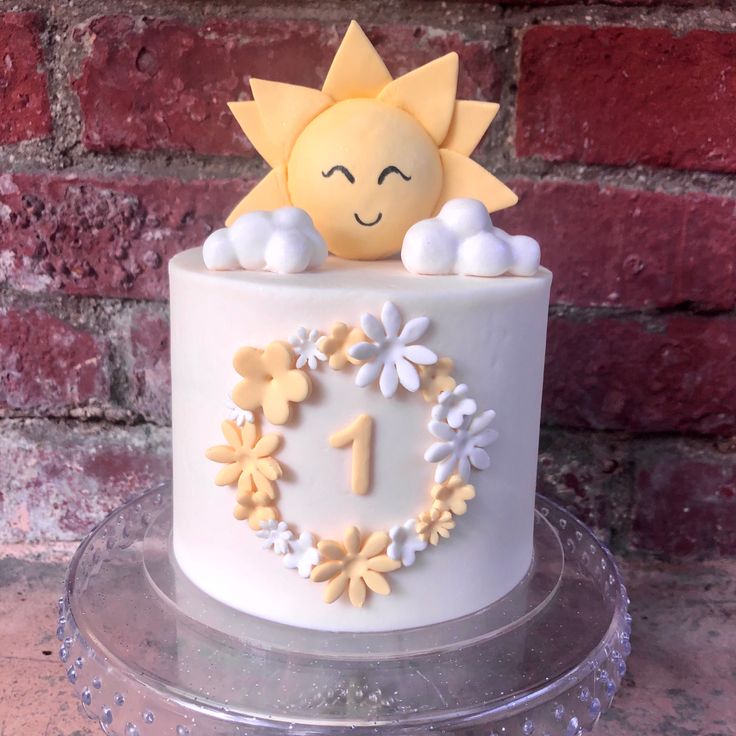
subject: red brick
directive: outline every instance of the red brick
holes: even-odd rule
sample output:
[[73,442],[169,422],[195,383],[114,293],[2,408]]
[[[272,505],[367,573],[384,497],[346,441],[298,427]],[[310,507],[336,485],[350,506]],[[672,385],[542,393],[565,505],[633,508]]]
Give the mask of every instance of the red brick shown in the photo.
[[128,370],[127,374],[128,388],[127,406],[141,415],[144,419],[161,424],[170,423],[170,357],[169,324],[164,315],[148,306],[141,306],[128,315],[129,325],[129,342],[125,349],[128,355]]
[[34,13],[0,13],[0,119],[0,144],[9,144],[31,139],[41,138],[50,134],[52,127],[45,72],[41,71],[44,63],[39,32],[41,25],[40,17]]
[[170,179],[106,179],[74,175],[36,174],[0,175],[0,279],[15,288],[30,291],[61,291],[69,294],[164,299],[167,294],[166,263],[171,256],[184,249],[200,245],[212,229],[223,226],[226,215],[252,184],[241,180],[204,180],[187,182]]
[[697,30],[678,37],[671,30],[612,27],[594,29],[577,26],[543,26],[526,31],[523,41],[516,127],[516,145],[519,156],[538,156],[547,160],[620,165],[640,164],[687,169],[736,172],[736,77],[729,72],[736,64],[736,34]]
[[736,306],[736,199],[693,193],[678,195],[551,180],[539,182],[521,180],[509,183],[520,196],[519,205],[493,215],[495,223],[513,232],[531,234],[541,242],[544,263],[554,271],[553,303],[583,306],[670,307],[685,304],[708,310],[730,310]]
[[0,423],[0,486],[3,495],[0,506],[4,523],[0,527],[0,543],[75,540],[87,533],[98,522],[122,503],[170,477],[170,440],[168,431],[149,427],[118,427],[96,423],[56,422],[51,420],[7,421]]
[[553,426],[646,432],[691,432],[707,434],[736,433],[736,319],[676,315],[668,317],[635,320],[631,318],[595,318],[584,322],[558,316],[550,320],[544,398],[544,421]]
[[720,451],[714,447],[699,445],[684,439],[653,441],[637,451],[637,472],[635,476],[635,490],[636,502],[633,513],[633,545],[638,549],[670,557],[726,555],[736,554],[736,452]]
[[[244,154],[252,151],[226,107],[227,101],[250,97],[248,83],[251,76],[320,87],[343,29],[309,22],[285,21],[219,21],[196,27],[169,20],[114,16],[95,19],[75,33],[78,42],[89,47],[80,78],[75,82],[84,121],[84,145],[93,150],[173,149],[189,150],[204,154]],[[370,32],[392,71],[402,73],[447,51],[458,50],[462,61],[461,93],[468,97],[497,97],[500,83],[491,45],[484,41],[467,41],[459,34],[412,26],[379,26]]]
[[96,401],[106,401],[109,395],[106,348],[100,339],[76,328],[39,309],[10,309],[0,312],[0,409],[54,413],[72,406],[77,407]]

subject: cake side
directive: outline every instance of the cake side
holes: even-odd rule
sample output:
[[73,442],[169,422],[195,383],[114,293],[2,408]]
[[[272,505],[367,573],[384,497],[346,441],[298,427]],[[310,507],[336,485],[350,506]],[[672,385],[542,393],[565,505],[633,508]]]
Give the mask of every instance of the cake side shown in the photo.
[[[320,271],[294,277],[262,272],[207,272],[198,248],[176,256],[170,264],[174,450],[174,552],[186,576],[210,595],[240,610],[283,623],[335,631],[375,631],[415,627],[465,615],[486,606],[513,588],[523,577],[531,560],[534,494],[550,273],[542,268],[535,276],[488,279],[438,276],[428,279],[406,273],[399,261],[352,262],[329,258]],[[212,485],[216,468],[203,451],[223,440],[219,435],[228,393],[240,377],[233,367],[233,355],[245,345],[263,348],[274,341],[287,341],[302,326],[328,334],[333,323],[358,324],[363,313],[377,314],[388,299],[397,306],[405,320],[427,316],[431,325],[421,341],[442,357],[453,357],[455,379],[469,386],[479,407],[495,409],[499,439],[489,448],[491,467],[472,476],[475,495],[447,538],[418,555],[414,565],[391,575],[391,595],[371,598],[371,605],[357,609],[344,598],[326,606],[322,587],[284,568],[284,558],[262,550],[262,540],[232,514],[238,489]],[[431,407],[418,393],[401,392],[386,399],[376,385],[356,387],[357,365],[335,371],[322,361],[312,372],[312,395],[295,406],[290,422],[277,426],[263,419],[260,432],[282,437],[276,457],[283,471],[278,483],[278,512],[298,533],[308,529],[322,539],[342,539],[345,527],[356,526],[365,534],[394,527],[426,509],[436,467],[424,458],[434,439],[427,430]],[[373,423],[370,491],[361,495],[351,488],[351,449],[332,447],[328,438],[365,414]]]

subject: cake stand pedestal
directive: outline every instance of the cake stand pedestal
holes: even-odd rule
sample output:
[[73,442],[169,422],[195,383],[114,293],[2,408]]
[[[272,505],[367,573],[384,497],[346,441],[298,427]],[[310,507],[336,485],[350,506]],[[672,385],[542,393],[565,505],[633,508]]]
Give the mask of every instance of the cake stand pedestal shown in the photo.
[[263,734],[460,734],[468,736],[575,736],[592,727],[609,707],[626,668],[630,629],[626,592],[612,557],[585,526],[551,501],[537,497],[533,562],[527,577],[502,600],[477,613],[447,623],[399,632],[360,634],[332,634],[273,624],[226,607],[195,588],[178,568],[171,552],[172,505],[169,485],[148,492],[115,511],[83,541],[70,566],[59,610],[60,657],[85,713],[113,736],[259,736]]

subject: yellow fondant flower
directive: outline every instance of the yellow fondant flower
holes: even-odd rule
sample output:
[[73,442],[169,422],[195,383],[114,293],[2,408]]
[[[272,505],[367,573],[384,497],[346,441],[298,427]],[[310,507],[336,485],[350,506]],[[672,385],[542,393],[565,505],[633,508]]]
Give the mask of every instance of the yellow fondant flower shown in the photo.
[[349,362],[354,365],[359,365],[362,361],[351,357],[347,352],[351,347],[367,339],[362,330],[356,327],[352,328],[344,323],[338,322],[331,327],[330,334],[320,339],[318,346],[321,351],[329,357],[329,366],[335,370],[342,370]]
[[398,570],[402,563],[392,559],[384,553],[391,539],[386,532],[375,532],[369,536],[361,546],[361,538],[359,530],[354,526],[347,529],[344,536],[344,544],[330,540],[319,541],[318,549],[325,561],[315,567],[310,576],[312,581],[317,582],[329,581],[324,592],[324,600],[328,603],[334,602],[347,590],[350,602],[355,607],[362,607],[366,598],[367,589],[382,595],[390,594],[390,585],[382,573]]
[[244,378],[235,387],[232,394],[233,401],[244,410],[253,411],[261,407],[267,420],[273,424],[281,425],[287,422],[290,416],[290,402],[300,402],[308,398],[311,391],[311,383],[307,373],[294,368],[294,355],[288,344],[281,342],[272,342],[262,351],[249,347],[244,347],[237,351],[233,361],[234,368]]
[[430,403],[435,403],[441,392],[451,391],[456,387],[456,380],[451,375],[454,368],[453,359],[446,357],[440,358],[434,365],[419,366],[420,382],[420,389],[425,400]]
[[271,520],[278,520],[279,516],[277,510],[272,504],[274,501],[265,494],[261,492],[239,494],[237,498],[237,504],[233,512],[236,519],[241,520],[247,520],[251,529],[258,531],[261,527],[261,522]]
[[215,479],[217,485],[230,485],[237,480],[239,497],[256,491],[271,499],[275,499],[276,494],[273,482],[282,476],[281,466],[271,456],[279,446],[280,438],[278,434],[267,434],[259,438],[256,426],[252,423],[245,423],[240,429],[233,421],[224,421],[221,426],[223,434],[228,444],[211,447],[205,452],[208,459],[225,465],[218,473]]
[[475,497],[475,490],[473,486],[464,482],[461,476],[456,474],[452,476],[444,483],[433,486],[431,493],[434,500],[433,507],[442,511],[448,511],[457,516],[465,514],[467,510],[467,501]]
[[447,538],[450,534],[450,530],[455,527],[455,523],[450,512],[433,506],[431,510],[423,512],[418,518],[416,526],[416,531],[420,538],[428,542],[433,545],[437,545],[440,537]]

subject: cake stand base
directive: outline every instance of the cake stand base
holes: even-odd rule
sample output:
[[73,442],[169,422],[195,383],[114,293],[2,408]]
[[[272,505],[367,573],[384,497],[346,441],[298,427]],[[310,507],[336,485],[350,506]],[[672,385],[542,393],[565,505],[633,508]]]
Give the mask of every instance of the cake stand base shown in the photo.
[[446,623],[406,631],[363,634],[333,634],[274,624],[231,609],[200,592],[180,571],[171,553],[172,504],[169,485],[145,493],[113,513],[84,540],[72,561],[59,607],[60,656],[85,713],[113,736],[253,736],[264,734],[462,734],[466,736],[575,736],[592,727],[610,705],[627,665],[630,629],[626,592],[612,557],[585,526],[549,500],[537,497],[533,563],[525,579],[502,600],[475,614]]

